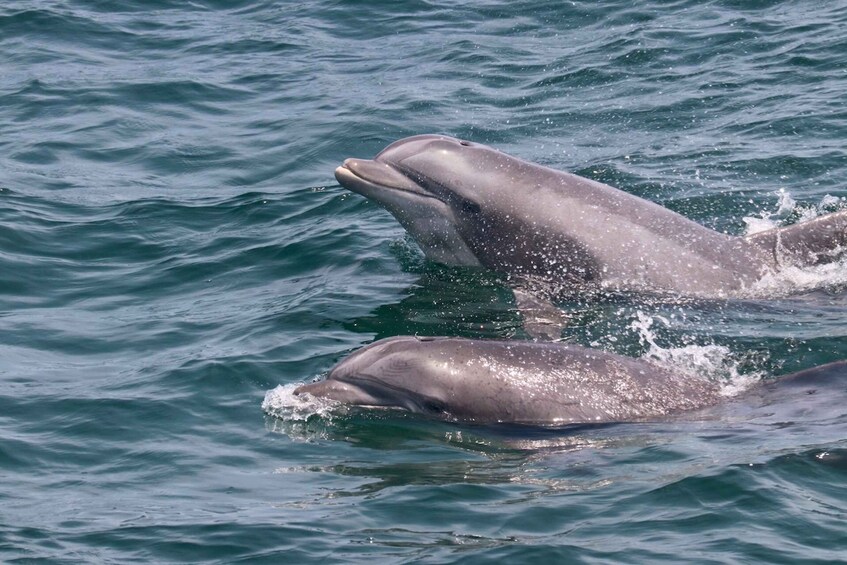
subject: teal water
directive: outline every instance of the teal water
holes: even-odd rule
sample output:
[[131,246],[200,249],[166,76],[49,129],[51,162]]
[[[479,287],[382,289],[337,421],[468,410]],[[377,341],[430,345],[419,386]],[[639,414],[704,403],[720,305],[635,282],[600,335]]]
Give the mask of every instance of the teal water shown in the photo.
[[[680,421],[544,432],[465,427],[388,414],[331,414],[309,407],[266,416],[261,407],[266,395],[318,377],[352,350],[377,338],[400,334],[522,338],[521,322],[508,288],[497,275],[429,265],[390,214],[336,185],[331,172],[346,156],[370,157],[395,138],[436,131],[489,144],[520,157],[606,182],[664,205],[717,230],[742,234],[750,217],[780,224],[845,206],[847,169],[847,3],[790,1],[630,2],[342,2],[14,0],[0,6],[0,455],[0,560],[8,562],[249,562],[554,560],[573,563],[716,562],[827,563],[847,560],[847,383],[836,380],[815,394],[738,404]],[[847,267],[841,262],[829,270],[798,273],[776,285],[772,298],[657,305],[617,296],[562,307],[574,311],[575,323],[566,330],[573,342],[634,356],[653,355],[732,381],[768,378],[847,357]]]

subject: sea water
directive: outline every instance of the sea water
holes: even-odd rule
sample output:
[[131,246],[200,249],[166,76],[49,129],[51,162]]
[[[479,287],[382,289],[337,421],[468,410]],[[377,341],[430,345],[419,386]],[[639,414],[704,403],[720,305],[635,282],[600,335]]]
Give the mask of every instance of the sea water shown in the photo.
[[774,275],[746,298],[672,303],[619,295],[562,303],[571,320],[563,335],[571,343],[661,361],[723,382],[728,402],[716,410],[670,421],[563,430],[490,429],[421,419],[400,413],[347,410],[297,400],[292,388],[322,376],[348,353],[376,339],[403,334],[526,339],[509,287],[498,274],[429,264],[388,212],[337,185],[331,172],[345,157],[369,157],[404,135],[438,132],[485,143],[524,159],[604,182],[672,209],[710,228],[737,235],[845,209],[847,166],[847,3],[790,1],[624,2],[457,1],[352,2],[13,0],[0,6],[0,558],[7,562],[478,562],[722,562],[827,563],[847,559],[847,383],[836,380],[817,393],[741,402],[739,393],[794,371],[847,358],[847,267],[844,262]]

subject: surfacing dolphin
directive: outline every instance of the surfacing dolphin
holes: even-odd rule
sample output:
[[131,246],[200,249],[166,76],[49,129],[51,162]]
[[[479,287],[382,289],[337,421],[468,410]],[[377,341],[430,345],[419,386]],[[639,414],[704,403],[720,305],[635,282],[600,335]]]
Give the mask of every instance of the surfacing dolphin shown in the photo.
[[[476,340],[460,338],[424,338],[401,336],[381,340],[360,349],[334,367],[326,379],[299,387],[294,392],[299,395],[304,393],[354,406],[396,408],[441,419],[489,424],[501,423],[548,426],[648,421],[715,405],[727,398],[721,395],[719,384],[707,379],[677,372],[651,362],[571,345],[526,341]],[[826,370],[847,375],[847,360],[780,378],[779,382],[797,382]]]
[[590,285],[613,290],[676,294],[697,297],[720,297],[736,295],[769,272],[788,265],[804,266],[833,261],[847,244],[847,211],[838,212],[809,221],[740,238],[713,231],[661,206],[598,182],[517,159],[487,146],[438,135],[420,135],[393,142],[372,160],[348,159],[334,172],[340,185],[379,203],[395,216],[431,260],[452,265],[481,266],[511,275],[546,281],[562,287]]

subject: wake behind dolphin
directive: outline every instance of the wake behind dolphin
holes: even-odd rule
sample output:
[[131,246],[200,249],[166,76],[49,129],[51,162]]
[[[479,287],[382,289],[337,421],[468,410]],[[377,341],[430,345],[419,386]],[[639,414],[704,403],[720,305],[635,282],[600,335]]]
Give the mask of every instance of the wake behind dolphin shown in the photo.
[[661,206],[596,181],[533,164],[485,146],[440,135],[420,135],[393,142],[372,160],[348,159],[334,173],[342,186],[376,201],[395,216],[431,260],[452,265],[481,266],[511,275],[539,279],[564,287],[598,286],[606,289],[675,294],[698,297],[725,297],[739,294],[767,274],[784,267],[804,267],[838,260],[847,245],[847,210],[806,222],[739,238],[713,231]]

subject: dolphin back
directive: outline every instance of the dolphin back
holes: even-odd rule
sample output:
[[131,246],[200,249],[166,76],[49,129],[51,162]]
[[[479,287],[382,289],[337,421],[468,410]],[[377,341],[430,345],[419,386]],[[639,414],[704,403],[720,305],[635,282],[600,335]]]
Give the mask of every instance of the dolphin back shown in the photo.
[[767,253],[772,254],[776,266],[811,266],[831,262],[843,255],[847,247],[847,210],[829,214],[807,221],[746,236],[745,240],[761,248]]
[[[806,387],[818,385],[831,385],[840,378],[847,378],[847,360],[841,360],[822,365],[790,374],[776,379],[770,383],[781,387],[790,386]],[[847,379],[843,382],[847,385]]]

